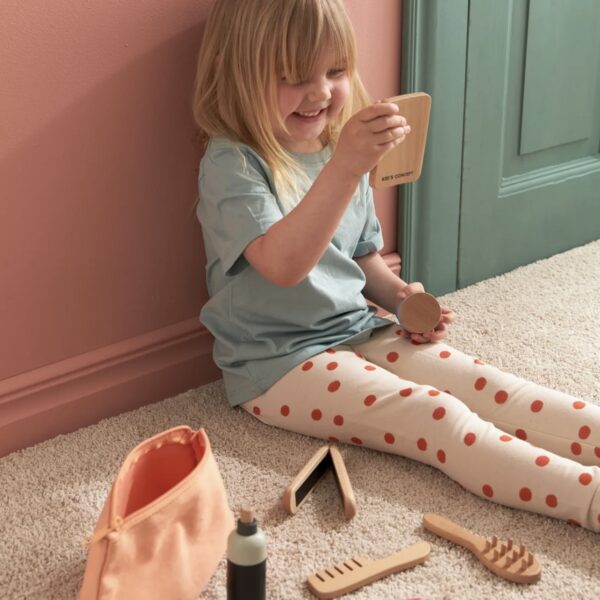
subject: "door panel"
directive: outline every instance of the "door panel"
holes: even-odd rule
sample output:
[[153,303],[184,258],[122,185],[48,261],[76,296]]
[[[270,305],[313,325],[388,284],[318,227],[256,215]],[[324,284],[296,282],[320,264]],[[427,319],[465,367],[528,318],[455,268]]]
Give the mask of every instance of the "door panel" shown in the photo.
[[503,2],[471,0],[469,4],[469,22],[458,262],[458,288],[600,237],[600,35],[600,3],[594,0],[582,0],[567,3],[562,0],[514,0]]
[[[523,117],[520,153],[525,154],[575,141],[588,139],[590,132],[589,126],[594,117],[592,102],[594,95],[593,87],[600,69],[600,54],[598,50],[598,40],[600,32],[599,11],[594,9],[594,0],[580,0],[568,3],[563,0],[531,0],[525,33],[525,73],[523,91]],[[516,9],[512,17],[523,18]]]

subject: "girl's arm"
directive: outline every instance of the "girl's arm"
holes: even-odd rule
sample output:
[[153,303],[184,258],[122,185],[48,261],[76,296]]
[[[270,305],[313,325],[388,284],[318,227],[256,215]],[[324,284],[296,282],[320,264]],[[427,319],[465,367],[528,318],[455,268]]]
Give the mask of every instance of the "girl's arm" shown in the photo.
[[403,129],[406,121],[398,112],[396,105],[389,103],[378,103],[359,111],[343,126],[337,146],[332,157],[322,170],[301,202],[287,215],[271,226],[265,234],[252,241],[244,251],[245,258],[261,275],[276,285],[290,287],[302,281],[320,259],[331,241],[341,219],[359,184],[360,177],[375,166],[383,154],[403,141],[410,128]]
[[[375,252],[355,259],[365,274],[366,282],[363,292],[365,297],[393,314],[397,315],[399,304],[406,296],[416,292],[425,291],[421,282],[414,282],[407,284],[393,273],[379,254]],[[442,340],[447,337],[447,326],[455,321],[456,317],[455,312],[445,306],[441,307],[442,315],[440,321],[433,331],[427,332],[422,335],[403,330],[403,335],[413,341],[423,343]]]
[[366,283],[362,294],[369,300],[393,314],[397,314],[398,305],[401,299],[399,294],[408,284],[393,273],[378,252],[374,252],[355,259],[357,263],[365,274],[366,279]]
[[360,177],[352,176],[339,170],[332,160],[326,164],[301,202],[285,217],[271,226],[265,234],[252,241],[246,248],[244,254],[249,263],[267,279],[279,286],[286,287],[293,286],[302,281],[322,256],[333,237],[339,223],[360,181]]

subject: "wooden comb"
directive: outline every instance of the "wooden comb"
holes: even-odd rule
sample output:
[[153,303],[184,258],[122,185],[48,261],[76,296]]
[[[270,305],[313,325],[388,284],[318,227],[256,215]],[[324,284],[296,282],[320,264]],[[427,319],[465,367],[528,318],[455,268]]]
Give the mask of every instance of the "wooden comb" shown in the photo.
[[425,528],[439,536],[462,546],[471,551],[481,563],[495,574],[508,580],[518,583],[535,583],[541,578],[541,567],[534,555],[526,549],[524,545],[514,545],[512,539],[500,540],[495,536],[485,538],[467,530],[448,519],[433,513],[426,513],[423,517],[423,524]]
[[391,574],[410,568],[425,561],[430,554],[431,548],[427,542],[421,541],[387,557],[374,561],[361,557],[355,557],[324,569],[308,577],[308,585],[311,591],[319,598],[325,599],[338,597],[355,590],[367,584]]

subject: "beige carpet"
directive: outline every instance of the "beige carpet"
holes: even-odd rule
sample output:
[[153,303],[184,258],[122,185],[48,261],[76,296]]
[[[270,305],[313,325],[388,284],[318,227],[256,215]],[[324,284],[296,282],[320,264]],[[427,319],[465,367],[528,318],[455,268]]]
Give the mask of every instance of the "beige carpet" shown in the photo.
[[[502,507],[472,495],[434,469],[408,460],[356,447],[342,447],[359,506],[358,516],[349,523],[343,519],[336,487],[330,474],[295,517],[286,516],[278,504],[282,490],[321,442],[266,427],[242,411],[228,409],[220,381],[0,459],[0,598],[6,600],[19,598],[62,599],[75,598],[83,574],[85,553],[80,541],[91,532],[114,475],[127,452],[141,440],[176,424],[204,425],[210,437],[233,507],[244,503],[255,506],[269,540],[268,576],[269,598],[311,598],[304,584],[307,574],[352,555],[380,558],[424,538],[432,544],[432,553],[426,564],[375,583],[348,597],[388,600],[418,596],[428,599],[526,598],[535,600],[600,598],[599,535],[541,516]],[[522,376],[600,404],[600,240],[446,296],[443,300],[457,311],[460,319],[451,331],[450,344]],[[535,551],[544,568],[541,582],[532,586],[513,585],[492,575],[466,551],[423,531],[421,523],[422,512],[440,512],[480,533],[515,538]],[[202,598],[225,598],[223,562]]]

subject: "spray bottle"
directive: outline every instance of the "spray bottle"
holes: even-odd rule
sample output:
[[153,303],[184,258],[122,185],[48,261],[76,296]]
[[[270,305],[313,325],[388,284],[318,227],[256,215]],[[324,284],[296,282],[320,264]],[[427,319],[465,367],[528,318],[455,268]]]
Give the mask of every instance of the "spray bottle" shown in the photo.
[[237,526],[229,535],[227,549],[227,600],[266,600],[266,537],[263,531],[259,529],[253,511],[242,507]]

